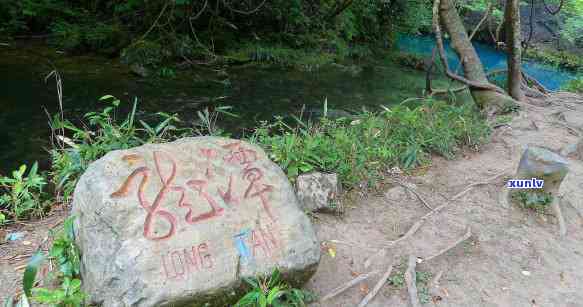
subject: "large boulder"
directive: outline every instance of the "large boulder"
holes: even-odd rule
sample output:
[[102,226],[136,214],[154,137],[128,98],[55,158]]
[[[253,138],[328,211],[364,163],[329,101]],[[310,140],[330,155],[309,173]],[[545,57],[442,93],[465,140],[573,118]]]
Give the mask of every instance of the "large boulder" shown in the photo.
[[269,159],[259,147],[241,141],[215,137],[184,138],[171,143],[146,145],[126,150],[114,151],[90,165],[79,181],[74,194],[73,213],[76,217],[76,240],[81,252],[81,266],[84,289],[90,296],[90,302],[107,306],[227,306],[237,299],[243,278],[269,273],[277,266],[288,281],[297,285],[307,281],[316,270],[320,257],[320,248],[309,220],[300,209],[292,187],[281,169]]

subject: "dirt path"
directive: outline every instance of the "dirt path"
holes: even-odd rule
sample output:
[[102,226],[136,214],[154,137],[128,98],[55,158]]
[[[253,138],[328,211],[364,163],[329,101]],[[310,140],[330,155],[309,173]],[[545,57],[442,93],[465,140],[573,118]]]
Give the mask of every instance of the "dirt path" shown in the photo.
[[[387,189],[385,193],[357,201],[341,218],[319,215],[316,224],[318,236],[324,243],[322,260],[318,271],[307,287],[322,296],[361,273],[376,270],[383,273],[391,259],[396,265],[389,282],[367,306],[409,306],[406,287],[399,282],[399,276],[406,268],[406,257],[411,254],[423,258],[436,254],[458,240],[470,226],[472,236],[453,249],[436,258],[417,264],[418,276],[430,281],[419,283],[419,297],[427,306],[583,306],[583,233],[581,229],[583,221],[583,162],[569,158],[570,171],[561,188],[563,199],[561,206],[567,222],[568,232],[566,238],[560,240],[557,221],[553,216],[536,214],[510,205],[503,201],[505,178],[501,177],[491,184],[476,187],[432,217],[408,240],[379,252],[378,246],[402,236],[418,219],[429,211],[413,194],[399,185]],[[558,152],[564,147],[577,141],[576,135],[583,125],[583,105],[563,103],[544,106],[527,105],[511,125],[497,128],[490,143],[478,153],[469,152],[452,162],[437,157],[426,174],[405,178],[434,207],[444,204],[447,200],[473,182],[483,181],[506,170],[512,175],[516,169],[522,152],[527,145],[543,146]],[[382,274],[377,275],[328,301],[319,303],[313,306],[357,306],[367,292],[372,290]],[[438,284],[432,285],[430,278],[441,274]],[[334,258],[327,251],[333,249]]]
[[[540,215],[510,206],[503,201],[505,177],[501,177],[489,184],[476,187],[431,217],[408,239],[387,247],[389,241],[398,239],[408,231],[410,227],[429,211],[410,191],[398,185],[388,185],[384,192],[345,202],[345,214],[340,217],[322,214],[315,217],[314,222],[323,250],[322,260],[317,273],[306,287],[321,297],[361,273],[379,271],[377,275],[331,299],[312,306],[356,306],[368,292],[372,290],[389,263],[395,264],[390,280],[367,306],[408,306],[407,292],[401,277],[406,268],[406,258],[412,254],[423,259],[435,255],[455,242],[470,229],[471,237],[447,252],[435,258],[418,264],[419,296],[426,305],[454,306],[581,306],[583,301],[583,234],[583,162],[569,158],[570,171],[561,189],[563,195],[562,208],[567,221],[568,233],[565,239],[559,239],[556,219],[549,215]],[[583,126],[583,103],[553,103],[545,106],[526,105],[510,126],[496,128],[491,143],[481,148],[480,152],[468,152],[451,162],[435,156],[432,166],[424,173],[404,179],[434,208],[445,203],[471,183],[485,180],[504,171],[513,174],[525,145],[541,145],[558,152],[567,145],[577,143],[577,135]],[[0,300],[18,289],[25,261],[35,248],[46,238],[48,229],[62,221],[64,214],[60,210],[56,215],[39,223],[17,227],[28,234],[24,240],[0,245]]]

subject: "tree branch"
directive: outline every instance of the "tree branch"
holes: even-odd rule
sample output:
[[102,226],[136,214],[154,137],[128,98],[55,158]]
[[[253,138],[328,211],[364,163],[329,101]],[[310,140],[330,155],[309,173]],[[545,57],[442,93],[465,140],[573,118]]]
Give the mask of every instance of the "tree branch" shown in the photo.
[[487,83],[477,82],[469,80],[452,72],[449,67],[444,46],[440,24],[439,15],[439,10],[440,0],[435,0],[433,7],[433,26],[436,39],[436,42],[442,64],[444,67],[447,76],[452,79],[463,83],[467,85],[471,88],[478,89],[495,91],[504,94],[506,94],[504,90],[497,86]]

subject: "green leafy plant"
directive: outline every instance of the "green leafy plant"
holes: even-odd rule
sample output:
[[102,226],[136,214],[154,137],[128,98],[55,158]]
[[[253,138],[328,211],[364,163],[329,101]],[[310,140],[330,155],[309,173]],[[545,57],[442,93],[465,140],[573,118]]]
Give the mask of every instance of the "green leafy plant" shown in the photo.
[[12,172],[12,177],[0,177],[0,209],[0,224],[4,223],[8,217],[17,220],[25,217],[36,216],[41,216],[45,208],[43,198],[43,189],[46,184],[46,180],[42,175],[38,173],[38,164],[35,162],[27,172],[28,166],[22,165],[19,169]]
[[281,275],[279,270],[275,269],[269,277],[244,278],[245,282],[252,288],[236,303],[235,307],[243,307],[247,306],[258,307],[302,307],[307,305],[305,303],[313,299],[312,295],[305,291],[291,287],[281,280]]
[[162,78],[171,79],[176,77],[176,73],[174,69],[169,67],[163,67],[158,71],[158,75]]
[[583,94],[583,77],[581,77],[571,80],[564,85],[562,87],[563,90],[576,93],[580,93]]
[[456,152],[462,145],[477,146],[486,140],[490,130],[488,126],[471,105],[454,106],[440,101],[427,100],[413,109],[400,105],[376,113],[365,111],[351,118],[330,119],[325,116],[314,121],[304,121],[296,117],[291,122],[279,117],[272,123],[262,122],[260,126],[250,138],[251,142],[257,143],[265,148],[271,158],[285,170],[289,178],[294,181],[298,174],[315,170],[338,173],[346,186],[351,187],[363,181],[374,181],[380,179],[389,167],[398,166],[413,168],[428,162],[430,153],[434,152],[449,158],[454,157]]
[[[181,121],[176,115],[160,112],[149,115],[149,119],[136,119],[137,109],[137,98],[133,104],[131,110],[123,120],[118,119],[119,108],[123,103],[114,96],[106,95],[99,99],[107,105],[100,111],[87,113],[83,116],[88,123],[80,128],[67,120],[63,120],[56,114],[50,124],[53,131],[57,134],[62,146],[51,151],[52,163],[51,177],[58,191],[64,199],[68,199],[72,194],[77,179],[90,163],[96,160],[112,150],[126,149],[148,143],[158,143],[194,134],[191,128],[179,128]],[[60,135],[64,132],[70,136]]]
[[199,135],[224,136],[229,136],[217,125],[217,121],[221,115],[226,115],[232,117],[237,117],[239,116],[229,111],[233,107],[229,106],[219,106],[214,108],[210,112],[208,107],[196,112],[199,120],[195,125],[194,131]]
[[[47,255],[40,251],[34,254],[29,261],[25,270],[23,278],[23,287],[24,293],[21,298],[21,302],[30,298],[34,301],[56,307],[80,307],[87,296],[81,290],[80,269],[80,256],[79,251],[74,242],[74,232],[73,227],[74,217],[70,217],[65,220],[62,228],[55,232],[51,232],[51,236],[54,239]],[[57,285],[49,288],[39,287],[34,287],[38,270],[49,260],[56,265],[55,269],[43,283],[47,284]]]
[[551,194],[540,191],[534,190],[522,190],[512,194],[512,198],[519,203],[522,207],[534,210],[540,213],[544,213],[549,206],[552,202],[553,198]]

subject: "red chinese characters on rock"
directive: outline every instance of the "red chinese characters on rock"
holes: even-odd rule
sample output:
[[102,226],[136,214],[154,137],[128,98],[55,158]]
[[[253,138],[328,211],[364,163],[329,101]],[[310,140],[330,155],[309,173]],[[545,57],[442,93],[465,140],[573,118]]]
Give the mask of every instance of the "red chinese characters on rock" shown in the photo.
[[[175,234],[177,226],[177,219],[173,214],[162,207],[164,202],[170,193],[178,193],[179,199],[176,205],[180,208],[187,208],[184,218],[185,222],[191,225],[224,215],[225,210],[218,202],[213,195],[217,195],[225,203],[226,207],[239,206],[243,200],[257,200],[271,221],[275,220],[269,199],[275,187],[262,183],[264,175],[262,170],[258,167],[254,167],[253,163],[257,161],[259,155],[253,150],[244,148],[240,142],[236,142],[222,146],[229,152],[221,158],[224,163],[240,165],[242,169],[240,174],[229,174],[224,185],[219,185],[214,194],[209,189],[210,184],[215,177],[211,162],[219,157],[219,151],[215,149],[203,148],[199,150],[199,157],[205,159],[204,179],[189,179],[182,185],[175,184],[178,168],[176,161],[170,154],[160,151],[153,151],[155,171],[160,181],[161,185],[153,200],[147,199],[146,190],[154,172],[147,166],[138,167],[128,176],[119,189],[111,194],[111,198],[120,198],[128,196],[135,181],[140,180],[137,186],[137,196],[139,204],[147,213],[144,224],[143,234],[145,238],[155,241],[169,239]],[[198,215],[194,215],[194,205],[188,195],[193,193],[208,206],[209,210]],[[159,219],[169,226],[162,234],[158,234],[154,229]],[[244,190],[237,192],[234,187],[239,180],[245,181]],[[133,160],[139,160],[132,154]]]

